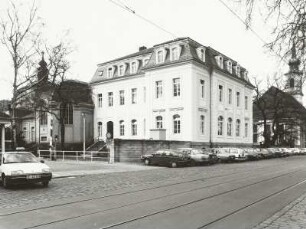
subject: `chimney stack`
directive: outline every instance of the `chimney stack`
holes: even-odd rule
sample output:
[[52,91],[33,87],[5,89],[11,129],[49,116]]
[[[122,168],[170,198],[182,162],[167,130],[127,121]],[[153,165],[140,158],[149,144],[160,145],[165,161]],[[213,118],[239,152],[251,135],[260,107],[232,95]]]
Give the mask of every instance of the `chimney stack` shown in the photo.
[[139,51],[142,51],[147,49],[147,47],[145,46],[141,46],[140,48],[139,46]]

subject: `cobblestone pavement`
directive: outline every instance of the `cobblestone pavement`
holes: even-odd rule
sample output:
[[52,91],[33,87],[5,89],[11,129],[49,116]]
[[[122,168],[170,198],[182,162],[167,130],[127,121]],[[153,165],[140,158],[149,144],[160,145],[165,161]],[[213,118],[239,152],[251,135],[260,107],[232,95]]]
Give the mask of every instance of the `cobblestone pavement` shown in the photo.
[[72,176],[76,176],[94,174],[99,174],[119,172],[126,172],[133,171],[148,170],[157,169],[158,167],[147,166],[143,166],[143,164],[137,163],[118,163],[110,164],[107,162],[91,162],[77,161],[79,162],[73,161],[46,161],[45,163],[51,167],[53,174],[53,178]]
[[[178,168],[174,169],[161,167],[146,167],[140,164],[130,165],[121,164],[121,169],[128,166],[130,170],[122,170],[113,168],[110,173],[92,174],[67,178],[63,178],[53,179],[50,183],[48,188],[43,188],[40,184],[32,185],[17,186],[10,189],[5,189],[0,185],[0,208],[2,212],[8,211],[15,208],[24,207],[31,205],[52,203],[70,200],[74,198],[85,198],[97,195],[106,195],[126,189],[141,188],[151,187],[173,182],[178,182],[184,179],[206,179],[210,177],[220,176],[248,171],[257,170],[274,167],[283,166],[290,160],[298,160],[298,158],[293,158],[269,160],[251,162],[239,163],[219,164],[211,166],[205,166]],[[254,229],[271,228],[306,228],[306,219],[305,215],[306,205],[306,194],[297,200],[289,205],[269,219],[259,225]],[[46,162],[57,172],[73,172],[75,169],[72,164],[66,163]],[[79,164],[83,171],[89,170],[90,165],[92,170],[100,171],[101,164],[96,163],[92,164]]]
[[266,229],[264,228],[271,229],[305,229],[306,227],[306,194],[305,194],[285,207],[280,211],[278,212],[268,219],[261,223],[253,229]]
[[126,188],[139,188],[156,186],[159,184],[164,184],[168,182],[178,182],[183,179],[204,179],[212,176],[225,175],[246,170],[246,168],[253,169],[264,166],[269,166],[276,163],[271,161],[260,161],[256,162],[252,162],[228,164],[220,164],[212,166],[189,167],[170,169],[172,168],[157,167],[157,169],[149,170],[122,172],[89,175],[83,176],[77,176],[73,178],[65,178],[53,179],[50,183],[48,188],[43,188],[40,184],[30,185],[16,186],[9,189],[5,189],[0,185],[0,209],[7,209],[35,204],[41,204],[47,202],[64,201],[71,198],[88,197],[99,194],[100,195],[108,194]]

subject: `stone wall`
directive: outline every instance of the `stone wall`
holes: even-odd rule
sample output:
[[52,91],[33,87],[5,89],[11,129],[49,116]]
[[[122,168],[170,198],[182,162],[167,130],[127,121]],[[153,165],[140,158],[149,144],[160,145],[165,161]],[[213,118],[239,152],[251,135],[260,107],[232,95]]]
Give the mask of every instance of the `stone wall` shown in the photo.
[[140,162],[141,155],[149,154],[154,152],[160,149],[172,149],[188,147],[201,148],[205,147],[209,147],[209,143],[201,142],[179,141],[154,140],[132,140],[114,139],[115,155],[115,162]]

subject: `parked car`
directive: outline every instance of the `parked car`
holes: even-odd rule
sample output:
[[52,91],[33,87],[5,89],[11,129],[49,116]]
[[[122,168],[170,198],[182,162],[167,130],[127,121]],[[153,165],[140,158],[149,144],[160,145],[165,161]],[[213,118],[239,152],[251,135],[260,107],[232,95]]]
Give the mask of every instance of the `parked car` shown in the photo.
[[4,188],[6,188],[11,185],[16,184],[33,183],[37,183],[41,182],[44,186],[48,186],[49,182],[52,177],[52,173],[50,168],[31,153],[29,152],[21,152],[15,151],[17,152],[8,152],[0,153],[1,158],[0,165],[0,171],[2,183]]
[[235,156],[234,160],[237,161],[246,161],[247,159],[247,157],[246,157],[244,149],[238,148],[230,148],[229,151],[230,149],[230,154]]
[[180,152],[176,150],[158,150],[158,151],[152,154],[142,156],[141,159],[144,163],[146,165],[158,165],[170,167],[174,168],[180,166],[185,166],[190,164],[191,160],[190,156],[184,153]]
[[245,148],[244,150],[246,158],[248,159],[246,160],[256,160],[260,159],[259,156],[259,152],[260,150],[256,148]]
[[191,159],[191,163],[194,164],[214,164],[218,162],[218,158],[216,154],[212,153],[211,151],[199,149],[193,148],[179,148],[178,151],[188,155]]
[[235,155],[231,154],[230,149],[228,148],[216,148],[214,149],[220,162],[230,162],[235,160]]

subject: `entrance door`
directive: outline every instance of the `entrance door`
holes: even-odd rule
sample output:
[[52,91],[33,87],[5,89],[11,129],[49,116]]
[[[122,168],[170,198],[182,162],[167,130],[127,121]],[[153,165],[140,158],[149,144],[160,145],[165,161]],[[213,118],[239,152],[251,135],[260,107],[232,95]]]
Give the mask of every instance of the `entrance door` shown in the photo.
[[113,139],[113,123],[114,122],[110,121],[108,122],[107,123],[107,135],[109,133],[110,134],[110,138]]

